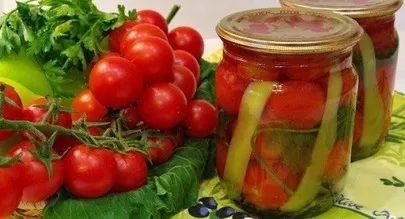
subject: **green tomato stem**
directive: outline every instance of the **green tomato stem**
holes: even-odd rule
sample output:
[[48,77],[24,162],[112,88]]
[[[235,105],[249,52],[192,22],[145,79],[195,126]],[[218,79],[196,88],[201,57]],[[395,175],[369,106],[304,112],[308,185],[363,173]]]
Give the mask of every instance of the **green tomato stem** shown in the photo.
[[168,15],[166,19],[168,25],[170,24],[173,19],[180,9],[182,7],[179,5],[174,5]]

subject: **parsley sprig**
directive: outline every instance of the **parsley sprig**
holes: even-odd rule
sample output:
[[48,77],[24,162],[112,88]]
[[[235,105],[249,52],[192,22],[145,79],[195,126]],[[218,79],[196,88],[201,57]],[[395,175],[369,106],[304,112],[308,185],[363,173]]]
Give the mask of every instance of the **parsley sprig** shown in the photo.
[[126,19],[137,19],[136,10],[126,11],[124,6],[118,5],[118,13],[108,13],[98,10],[91,0],[31,0],[23,2],[17,2],[17,8],[6,14],[0,18],[0,58],[23,52],[28,56],[40,63],[44,72],[52,87],[55,96],[67,97],[72,95],[62,89],[61,85],[70,82],[69,73],[76,71],[85,71],[88,67],[88,63],[104,51],[102,44],[103,40],[111,30],[121,26]]

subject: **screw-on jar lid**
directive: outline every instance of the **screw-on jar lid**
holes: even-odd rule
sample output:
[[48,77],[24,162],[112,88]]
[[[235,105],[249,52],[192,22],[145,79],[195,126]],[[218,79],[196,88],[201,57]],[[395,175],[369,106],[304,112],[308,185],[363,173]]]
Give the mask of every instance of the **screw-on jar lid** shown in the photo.
[[363,31],[359,25],[351,18],[332,13],[309,10],[283,9],[281,8],[272,8],[270,9],[261,9],[245,11],[229,15],[221,20],[216,29],[219,36],[224,40],[238,45],[247,49],[266,53],[281,54],[306,54],[334,52],[350,49],[359,41]]
[[402,5],[403,1],[401,0],[280,0],[280,3],[284,6],[292,8],[301,8],[331,11],[354,18],[359,18],[376,17],[390,15],[394,14]]

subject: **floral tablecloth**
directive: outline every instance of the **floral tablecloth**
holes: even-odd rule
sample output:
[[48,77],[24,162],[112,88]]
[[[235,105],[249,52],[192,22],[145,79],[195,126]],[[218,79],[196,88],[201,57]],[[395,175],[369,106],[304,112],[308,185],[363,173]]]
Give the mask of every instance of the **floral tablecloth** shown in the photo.
[[[355,162],[350,167],[346,186],[343,192],[335,196],[335,206],[327,212],[315,218],[318,219],[361,219],[365,218],[388,219],[405,219],[405,141],[401,143],[401,138],[405,139],[405,95],[400,93],[396,93],[394,101],[393,118],[390,132],[384,148],[372,157],[367,159]],[[252,218],[252,216],[244,213],[234,205],[227,197],[223,190],[217,177],[202,183],[200,191],[200,203],[180,213],[172,218],[176,219],[207,218],[213,219],[218,218]],[[217,61],[221,59],[221,50],[205,58],[209,61]]]

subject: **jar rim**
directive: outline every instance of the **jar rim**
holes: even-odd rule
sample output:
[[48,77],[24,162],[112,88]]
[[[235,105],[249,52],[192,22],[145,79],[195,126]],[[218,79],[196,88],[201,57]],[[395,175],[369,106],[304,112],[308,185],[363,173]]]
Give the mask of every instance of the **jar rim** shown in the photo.
[[279,0],[282,6],[292,8],[308,9],[328,11],[332,12],[353,18],[365,18],[386,16],[390,15],[394,15],[401,7],[403,3],[403,0],[369,0],[360,2],[351,0],[299,0]]
[[313,10],[302,9],[274,8],[264,8],[238,12],[227,16],[220,21],[216,28],[217,33],[222,40],[226,42],[230,42],[249,50],[266,53],[281,54],[312,54],[334,52],[345,50],[354,46],[360,39],[363,33],[362,29],[357,22],[350,18],[329,12],[324,12]]

